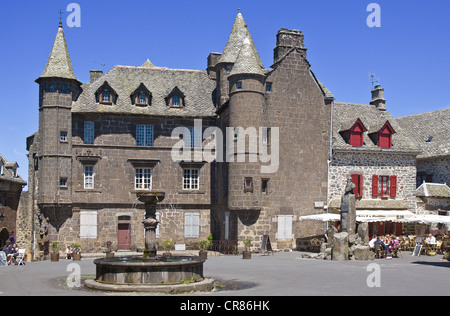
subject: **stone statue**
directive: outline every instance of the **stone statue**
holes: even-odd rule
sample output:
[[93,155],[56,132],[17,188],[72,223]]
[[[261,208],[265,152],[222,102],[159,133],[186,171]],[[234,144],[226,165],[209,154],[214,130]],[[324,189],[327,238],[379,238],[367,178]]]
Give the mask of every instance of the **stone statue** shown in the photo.
[[345,189],[345,191],[344,195],[354,194],[353,191],[354,187],[355,189],[355,185],[352,181],[352,177],[350,176],[348,177],[347,178],[347,183]]

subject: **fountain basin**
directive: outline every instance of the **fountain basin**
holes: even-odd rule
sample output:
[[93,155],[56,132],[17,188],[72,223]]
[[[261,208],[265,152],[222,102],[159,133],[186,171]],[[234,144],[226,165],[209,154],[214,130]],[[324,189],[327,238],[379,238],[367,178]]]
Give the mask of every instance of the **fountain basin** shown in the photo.
[[124,256],[126,257],[102,258],[94,260],[94,264],[96,264],[96,281],[102,283],[114,284],[139,285],[162,285],[179,284],[185,282],[197,282],[203,280],[203,266],[204,260],[196,256],[160,256],[143,258],[143,256]]

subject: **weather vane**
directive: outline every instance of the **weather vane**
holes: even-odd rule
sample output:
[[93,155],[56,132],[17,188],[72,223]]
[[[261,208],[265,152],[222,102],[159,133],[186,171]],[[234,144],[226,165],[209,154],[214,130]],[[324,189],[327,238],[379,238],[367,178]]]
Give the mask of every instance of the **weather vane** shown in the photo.
[[58,12],[60,16],[60,22],[62,22],[62,17],[63,11],[60,9]]
[[372,84],[372,90],[377,84],[378,86],[378,79],[377,81],[374,77],[376,76],[372,73],[369,73],[369,76],[371,76]]

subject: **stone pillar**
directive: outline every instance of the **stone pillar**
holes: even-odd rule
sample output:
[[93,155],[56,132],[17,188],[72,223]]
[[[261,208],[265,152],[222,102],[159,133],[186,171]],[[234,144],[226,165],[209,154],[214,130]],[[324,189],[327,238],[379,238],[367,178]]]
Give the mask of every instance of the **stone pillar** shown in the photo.
[[159,222],[156,218],[156,203],[152,203],[146,202],[145,207],[146,212],[145,214],[145,218],[143,222],[145,230],[145,245],[144,256],[155,257],[157,253],[156,236],[156,229]]
[[356,228],[356,215],[355,196],[352,194],[347,194],[342,197],[341,202],[341,232],[348,232],[348,234],[355,234]]
[[333,237],[332,258],[332,260],[340,261],[344,261],[348,260],[349,246],[349,237],[348,239],[349,234],[346,232],[341,232],[339,233],[335,233]]
[[151,257],[156,257],[157,252],[156,237],[156,229],[159,222],[156,218],[156,204],[164,199],[165,194],[162,192],[155,192],[143,190],[141,191],[136,191],[137,196],[140,202],[144,202],[145,208],[145,218],[143,222],[145,230],[145,243],[144,258],[148,256]]

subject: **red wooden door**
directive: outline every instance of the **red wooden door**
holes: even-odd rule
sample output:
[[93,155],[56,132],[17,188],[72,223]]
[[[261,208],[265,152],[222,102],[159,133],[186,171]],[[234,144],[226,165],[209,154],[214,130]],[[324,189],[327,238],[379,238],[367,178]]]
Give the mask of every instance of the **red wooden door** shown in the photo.
[[129,250],[131,245],[131,235],[130,224],[126,223],[119,223],[118,226],[118,250]]

